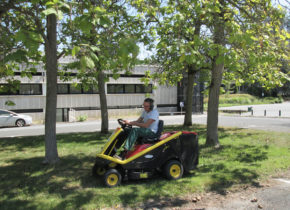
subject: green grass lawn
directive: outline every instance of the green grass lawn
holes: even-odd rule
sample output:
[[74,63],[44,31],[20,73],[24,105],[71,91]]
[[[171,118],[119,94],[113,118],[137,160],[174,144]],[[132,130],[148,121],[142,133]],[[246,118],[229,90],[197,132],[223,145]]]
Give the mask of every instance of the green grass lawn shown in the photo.
[[159,176],[147,180],[129,181],[116,188],[111,189],[104,187],[101,181],[91,176],[91,170],[96,152],[105,142],[107,137],[94,133],[58,135],[58,150],[61,161],[53,166],[41,165],[44,155],[44,140],[43,136],[37,137],[5,138],[0,139],[0,209],[96,209],[104,207],[129,206],[134,206],[150,199],[161,199],[168,196],[172,197],[181,196],[197,192],[212,191],[223,193],[233,187],[240,185],[257,185],[262,178],[290,168],[290,148],[289,133],[279,133],[229,128],[220,128],[219,134],[222,147],[218,150],[204,146],[206,130],[204,126],[195,125],[186,129],[179,126],[166,127],[166,130],[190,130],[199,132],[200,152],[200,163],[197,170],[176,181],[169,181]]
[[[219,98],[219,107],[239,106],[240,105],[248,105],[267,104],[282,103],[283,101],[284,100],[280,97],[275,98],[273,97],[267,97],[261,98],[257,97],[247,94],[221,94]],[[208,100],[207,96],[204,100],[204,108],[207,109],[208,104]]]

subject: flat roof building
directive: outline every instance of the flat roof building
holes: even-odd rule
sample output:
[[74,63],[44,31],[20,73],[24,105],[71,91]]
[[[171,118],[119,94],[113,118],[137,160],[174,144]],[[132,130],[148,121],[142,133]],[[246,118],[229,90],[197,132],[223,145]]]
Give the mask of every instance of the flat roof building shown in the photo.
[[[141,80],[145,75],[145,71],[155,71],[158,67],[147,65],[140,65],[135,67],[130,75],[125,74],[125,72],[121,73],[120,77],[115,80],[111,76],[105,86],[109,116],[125,116],[129,114],[136,114],[140,112],[142,103],[145,97],[152,97],[154,100],[160,113],[171,113],[180,111],[180,101],[185,101],[186,80],[181,81],[178,86],[173,86],[159,85],[155,82],[151,81],[147,87]],[[43,121],[44,117],[46,94],[46,73],[42,65],[36,66],[37,72],[33,73],[31,79],[26,77],[21,77],[21,72],[26,68],[22,64],[20,70],[15,72],[14,80],[15,79],[20,81],[19,88],[12,87],[3,79],[0,80],[0,109],[4,109],[11,110],[18,113],[25,113],[31,115],[34,121]],[[85,115],[91,118],[100,118],[100,104],[98,91],[97,87],[92,85],[86,90],[77,79],[65,81],[58,77],[57,92],[57,121],[76,121],[80,115]],[[201,83],[196,83],[194,95],[193,113],[203,113],[203,96],[201,92],[203,87]],[[66,59],[59,62],[63,64],[69,61]],[[78,71],[71,71],[72,74],[76,74]]]

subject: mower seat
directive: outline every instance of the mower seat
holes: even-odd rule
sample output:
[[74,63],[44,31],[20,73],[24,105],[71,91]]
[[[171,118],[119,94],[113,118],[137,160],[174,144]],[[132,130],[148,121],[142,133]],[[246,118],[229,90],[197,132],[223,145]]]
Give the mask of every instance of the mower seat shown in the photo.
[[143,144],[147,144],[154,143],[158,141],[159,141],[161,135],[163,131],[164,120],[163,122],[163,120],[159,120],[158,127],[158,129],[155,137],[153,138],[144,138],[146,137],[140,138],[140,143]]

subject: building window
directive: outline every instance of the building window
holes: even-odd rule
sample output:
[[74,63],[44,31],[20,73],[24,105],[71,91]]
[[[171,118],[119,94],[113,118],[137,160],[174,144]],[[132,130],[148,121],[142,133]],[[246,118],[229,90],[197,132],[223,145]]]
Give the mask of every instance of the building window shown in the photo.
[[90,86],[86,89],[80,84],[79,84],[76,86],[72,84],[57,84],[57,94],[98,94],[98,90],[96,86],[92,85]]
[[125,93],[124,89],[124,85],[120,84],[116,84],[115,87],[115,93],[121,93],[119,94],[124,93]]
[[19,93],[19,95],[42,95],[42,85],[40,84],[20,84]]
[[145,92],[145,88],[144,85],[142,85],[138,84],[137,86],[136,84],[136,93],[144,93]]
[[152,93],[153,92],[152,85],[150,84],[146,86],[145,87],[145,93]]
[[86,90],[83,86],[82,91],[82,93],[85,94],[98,94],[98,88],[96,86],[92,85]]
[[107,87],[107,92],[108,94],[115,93],[115,86],[111,84],[108,84]]
[[16,89],[12,84],[0,84],[0,95],[19,95],[19,91],[17,87]]
[[150,84],[146,86],[144,85],[136,85],[136,93],[152,93],[152,85]]
[[152,84],[150,84],[147,86],[146,86],[143,84],[107,84],[107,93],[110,94],[127,94],[144,93],[152,93]]
[[77,85],[77,86],[70,84],[70,94],[82,94],[82,90],[81,85]]
[[19,89],[14,89],[16,88],[11,87],[11,85],[7,84],[0,84],[0,95],[42,95],[42,85],[40,84],[21,84],[19,85]]
[[69,85],[67,84],[58,84],[57,87],[57,94],[69,94]]
[[125,85],[125,93],[135,93],[135,85],[133,84],[129,84]]
[[124,85],[122,84],[108,84],[107,86],[107,90],[108,94],[117,93],[121,94],[124,93]]

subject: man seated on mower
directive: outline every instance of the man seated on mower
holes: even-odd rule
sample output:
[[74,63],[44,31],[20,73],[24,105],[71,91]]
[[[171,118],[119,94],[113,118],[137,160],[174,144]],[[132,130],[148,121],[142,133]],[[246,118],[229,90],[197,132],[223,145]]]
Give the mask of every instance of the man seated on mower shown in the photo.
[[137,126],[140,128],[134,128],[130,129],[127,139],[124,146],[125,154],[127,150],[128,151],[132,150],[133,147],[136,141],[139,137],[152,138],[156,137],[156,134],[158,130],[159,117],[159,113],[157,109],[154,109],[154,100],[150,98],[146,98],[143,103],[143,107],[144,109],[141,116],[140,116],[138,120],[134,121],[123,120],[126,125]]

